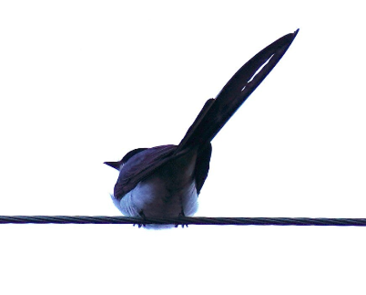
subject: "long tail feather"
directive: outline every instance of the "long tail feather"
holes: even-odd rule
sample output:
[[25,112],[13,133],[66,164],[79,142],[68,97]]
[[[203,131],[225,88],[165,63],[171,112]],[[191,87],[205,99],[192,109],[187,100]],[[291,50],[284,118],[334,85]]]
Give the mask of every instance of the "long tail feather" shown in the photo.
[[298,29],[293,33],[287,34],[274,42],[265,48],[257,54],[239,69],[231,79],[227,83],[215,99],[209,99],[206,103],[194,122],[189,129],[176,150],[175,154],[193,146],[200,146],[208,144],[217,134],[230,118],[273,69],[285,53],[298,33]]

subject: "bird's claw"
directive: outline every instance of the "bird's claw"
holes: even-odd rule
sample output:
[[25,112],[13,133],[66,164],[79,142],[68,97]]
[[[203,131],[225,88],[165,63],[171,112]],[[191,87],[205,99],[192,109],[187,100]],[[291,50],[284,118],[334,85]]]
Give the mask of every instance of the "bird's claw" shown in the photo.
[[137,223],[138,224],[133,224],[133,226],[137,225],[138,227],[139,228],[147,226],[145,225],[147,224],[143,224]]
[[[183,209],[182,209],[178,216],[178,218],[182,217],[186,217],[185,216]],[[183,229],[185,226],[188,228],[188,224],[186,224],[182,223],[181,225]],[[178,222],[175,226],[177,228],[179,226]]]
[[[142,210],[139,212],[140,217],[145,221],[146,219],[146,217]],[[139,227],[137,228],[146,227],[146,224],[144,223],[136,223],[138,224],[133,224],[133,226],[137,225]]]

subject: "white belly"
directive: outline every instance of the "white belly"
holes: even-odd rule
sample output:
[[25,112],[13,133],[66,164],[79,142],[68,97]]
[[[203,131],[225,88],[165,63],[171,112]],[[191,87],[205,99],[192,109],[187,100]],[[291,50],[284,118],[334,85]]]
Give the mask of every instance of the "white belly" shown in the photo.
[[165,186],[161,181],[156,180],[154,181],[148,181],[140,182],[137,187],[124,196],[119,203],[119,208],[122,213],[127,216],[140,216],[141,213],[147,217],[177,217],[184,212],[184,214],[188,216],[194,214],[197,210],[197,191],[194,182],[185,188],[174,192],[167,190]]

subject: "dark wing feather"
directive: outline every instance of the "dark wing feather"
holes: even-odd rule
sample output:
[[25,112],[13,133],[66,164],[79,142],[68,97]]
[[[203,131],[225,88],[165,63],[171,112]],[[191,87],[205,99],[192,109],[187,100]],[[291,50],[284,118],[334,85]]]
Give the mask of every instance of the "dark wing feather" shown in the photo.
[[199,150],[198,152],[195,169],[195,178],[197,193],[199,194],[208,175],[210,159],[211,158],[212,148],[211,144],[208,144]]
[[168,161],[172,159],[172,155],[176,149],[176,145],[164,145],[143,150],[138,152],[128,159],[121,169],[117,182],[114,189],[114,195],[117,199],[121,199],[124,195],[134,188],[139,182],[147,176],[151,174],[154,170],[160,167]]

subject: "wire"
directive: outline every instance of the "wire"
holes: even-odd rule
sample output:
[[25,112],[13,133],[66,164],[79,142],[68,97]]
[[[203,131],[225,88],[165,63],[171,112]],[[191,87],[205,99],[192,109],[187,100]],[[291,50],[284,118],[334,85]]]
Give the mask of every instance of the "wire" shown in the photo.
[[291,218],[275,217],[271,218],[267,217],[255,217],[251,218],[241,217],[189,217],[167,218],[146,218],[144,219],[132,217],[112,216],[40,216],[34,215],[36,216],[0,216],[0,224],[26,224],[30,223],[35,224],[136,224],[140,225],[155,224],[165,224],[186,225],[190,224],[195,225],[236,225],[287,226],[366,226],[366,218]]

